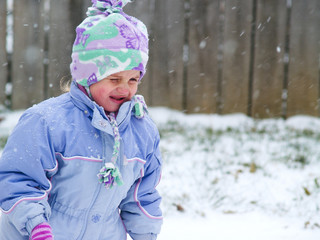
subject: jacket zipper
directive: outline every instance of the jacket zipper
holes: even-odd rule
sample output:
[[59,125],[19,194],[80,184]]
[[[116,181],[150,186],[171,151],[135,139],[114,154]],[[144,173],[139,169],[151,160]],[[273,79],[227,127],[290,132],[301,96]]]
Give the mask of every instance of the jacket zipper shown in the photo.
[[[76,239],[81,240],[82,240],[84,234],[87,226],[88,220],[88,216],[91,211],[92,208],[101,190],[101,186],[100,183],[95,191],[95,193],[91,203],[90,204],[88,210],[87,210],[85,215],[84,224],[81,231],[79,235]],[[104,157],[103,166],[106,162],[106,148],[104,147],[106,143],[105,136],[106,133],[100,130],[102,134],[101,134],[103,142],[103,155]],[[125,121],[126,117],[118,124],[119,129],[120,127],[120,125]]]

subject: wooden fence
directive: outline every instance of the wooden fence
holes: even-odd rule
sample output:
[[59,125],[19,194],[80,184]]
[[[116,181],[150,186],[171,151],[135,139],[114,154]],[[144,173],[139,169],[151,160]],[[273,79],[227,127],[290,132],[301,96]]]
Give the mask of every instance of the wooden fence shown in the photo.
[[[287,117],[298,114],[319,116],[319,95],[320,11],[320,0],[136,0],[125,8],[126,12],[144,21],[150,32],[150,59],[147,73],[139,90],[145,97],[150,106],[165,106],[191,113],[200,112],[225,114],[239,112],[258,118]],[[85,16],[86,9],[91,4],[89,0],[15,0],[11,12],[10,1],[7,5],[5,1],[0,1],[0,103],[10,106],[14,109],[25,108],[46,98],[60,94],[59,82],[62,77],[69,76],[70,53],[75,34],[75,28]],[[12,51],[10,49],[10,38],[13,38]],[[10,30],[11,16],[14,23]]]

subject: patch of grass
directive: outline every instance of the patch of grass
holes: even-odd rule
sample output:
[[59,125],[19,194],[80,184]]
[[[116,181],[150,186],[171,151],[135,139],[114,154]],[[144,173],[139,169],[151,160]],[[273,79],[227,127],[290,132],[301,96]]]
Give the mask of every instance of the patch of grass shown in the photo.
[[0,139],[0,149],[3,149],[7,141],[8,137],[6,135],[5,137],[1,136]]
[[[182,124],[177,121],[171,121],[159,127],[160,134],[162,139],[174,141],[176,139],[185,139],[184,150],[193,152],[200,151],[211,152],[216,155],[217,151],[216,146],[220,144],[220,140],[229,143],[227,151],[220,154],[226,154],[230,157],[237,157],[237,159],[242,159],[241,156],[248,156],[259,157],[260,152],[268,159],[281,162],[292,168],[300,168],[307,165],[316,158],[315,155],[317,152],[314,146],[320,139],[320,131],[295,129],[287,127],[280,128],[276,125],[272,126],[261,126],[258,122],[253,126],[238,128],[214,129],[210,127],[204,127],[198,126],[192,127]],[[271,147],[266,149],[263,145],[270,143]],[[234,149],[234,155],[232,155],[232,149]]]
[[158,127],[161,139],[162,137],[166,137],[169,134],[175,133],[176,134],[185,134],[185,129],[179,122],[175,121],[170,121],[165,124],[166,125],[160,126]]

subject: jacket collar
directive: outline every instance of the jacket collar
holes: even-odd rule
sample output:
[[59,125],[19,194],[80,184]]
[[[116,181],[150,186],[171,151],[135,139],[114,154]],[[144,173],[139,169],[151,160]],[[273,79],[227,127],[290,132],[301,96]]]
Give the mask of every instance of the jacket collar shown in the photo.
[[[87,117],[91,118],[92,124],[99,129],[105,131],[112,133],[112,129],[108,127],[105,127],[107,121],[109,123],[108,126],[110,126],[110,120],[106,115],[104,109],[91,99],[84,93],[79,89],[75,81],[72,81],[70,88],[70,95],[73,102],[80,110],[82,110]],[[126,102],[122,104],[118,112],[116,119],[120,130],[126,127],[129,122],[132,113],[134,108],[135,102],[133,98],[131,101]]]

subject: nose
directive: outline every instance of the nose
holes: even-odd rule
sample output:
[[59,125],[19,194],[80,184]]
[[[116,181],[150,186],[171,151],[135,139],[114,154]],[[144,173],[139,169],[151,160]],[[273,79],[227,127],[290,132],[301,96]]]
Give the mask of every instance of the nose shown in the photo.
[[119,84],[119,85],[117,89],[118,93],[121,94],[128,94],[129,92],[129,85],[126,83],[123,83]]

